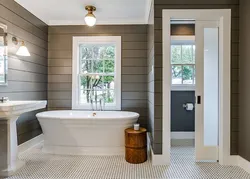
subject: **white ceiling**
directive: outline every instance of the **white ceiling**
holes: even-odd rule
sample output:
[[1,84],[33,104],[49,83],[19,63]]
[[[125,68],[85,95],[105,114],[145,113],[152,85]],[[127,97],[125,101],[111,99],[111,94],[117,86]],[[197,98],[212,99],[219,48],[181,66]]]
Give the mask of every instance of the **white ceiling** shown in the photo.
[[84,7],[87,5],[93,5],[97,7],[97,11],[93,13],[97,16],[97,24],[146,24],[150,8],[151,0],[14,0],[18,3],[36,16],[49,25],[80,25],[85,24],[84,18],[87,13]]

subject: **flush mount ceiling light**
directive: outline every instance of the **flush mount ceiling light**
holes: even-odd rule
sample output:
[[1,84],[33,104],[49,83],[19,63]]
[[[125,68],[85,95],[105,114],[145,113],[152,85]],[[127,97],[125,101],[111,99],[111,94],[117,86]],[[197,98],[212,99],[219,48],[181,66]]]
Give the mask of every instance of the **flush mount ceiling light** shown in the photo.
[[21,43],[21,45],[18,50],[17,49],[16,55],[23,56],[30,56],[30,54],[26,46],[25,45],[24,41],[19,41],[18,41],[16,37],[14,37],[13,36],[12,41],[15,45],[18,45],[19,42]]
[[96,11],[96,7],[92,6],[88,5],[90,6],[86,6],[85,8],[88,12],[88,13],[85,17],[85,21],[88,26],[94,26],[96,23],[96,18],[94,14],[93,15],[93,11]]

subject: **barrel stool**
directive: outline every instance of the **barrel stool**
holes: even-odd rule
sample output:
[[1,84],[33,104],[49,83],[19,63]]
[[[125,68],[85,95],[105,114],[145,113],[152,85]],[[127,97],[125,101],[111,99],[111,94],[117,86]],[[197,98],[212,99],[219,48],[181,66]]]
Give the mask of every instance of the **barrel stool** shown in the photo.
[[140,126],[140,130],[134,130],[133,128],[129,128],[125,130],[125,157],[126,161],[133,164],[137,164],[145,162],[147,159],[147,141],[146,132],[147,132],[145,128],[141,128]]

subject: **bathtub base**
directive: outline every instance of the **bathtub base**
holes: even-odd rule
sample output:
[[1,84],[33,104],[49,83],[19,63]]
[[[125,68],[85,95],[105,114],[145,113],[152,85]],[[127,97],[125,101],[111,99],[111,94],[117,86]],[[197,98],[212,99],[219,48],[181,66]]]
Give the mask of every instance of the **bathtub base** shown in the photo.
[[61,155],[87,155],[104,156],[121,155],[125,155],[125,151],[124,147],[81,147],[61,146],[57,146],[45,145],[42,150],[45,153]]

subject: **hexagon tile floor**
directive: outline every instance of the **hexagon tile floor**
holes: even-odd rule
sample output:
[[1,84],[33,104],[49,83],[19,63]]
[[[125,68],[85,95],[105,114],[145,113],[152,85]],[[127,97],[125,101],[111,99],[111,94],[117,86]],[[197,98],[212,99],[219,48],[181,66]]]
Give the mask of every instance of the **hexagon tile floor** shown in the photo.
[[125,161],[124,157],[120,156],[75,156],[53,155],[45,154],[41,152],[41,145],[24,153],[20,157],[20,159],[26,161],[26,166],[15,175],[7,179],[161,179],[165,178],[172,179],[250,179],[250,176],[245,171],[238,167],[228,166],[222,166],[217,163],[194,163],[194,148],[190,147],[172,147],[171,152],[171,166],[152,166],[150,161],[138,165],[130,164]]

